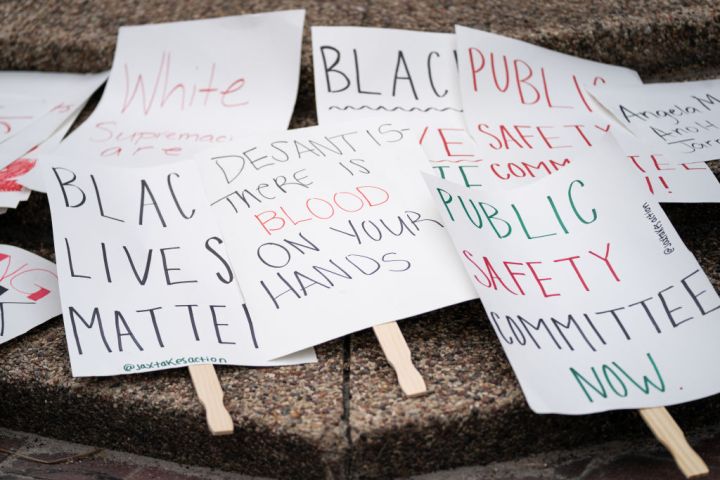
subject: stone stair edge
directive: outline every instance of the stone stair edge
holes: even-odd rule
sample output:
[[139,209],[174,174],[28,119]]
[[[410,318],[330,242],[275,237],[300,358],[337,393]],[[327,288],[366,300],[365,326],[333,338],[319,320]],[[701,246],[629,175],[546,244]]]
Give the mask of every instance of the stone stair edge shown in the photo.
[[[710,9],[706,6],[682,6],[672,13],[626,16],[610,15],[588,18],[585,22],[561,28],[554,26],[499,28],[490,28],[489,31],[537,44],[541,46],[592,60],[616,64],[636,69],[643,75],[652,74],[663,68],[692,64],[700,66],[720,61],[720,9]],[[0,30],[0,69],[93,72],[110,69],[115,45],[115,34],[102,37],[92,34],[67,37],[67,32],[59,31],[49,35],[20,35],[11,31]],[[307,18],[303,46],[304,61],[310,50],[309,26],[313,25],[311,18]],[[483,25],[469,20],[465,25],[482,29]],[[303,61],[302,70],[311,71],[311,65]],[[697,49],[697,43],[706,43],[711,48]],[[677,38],[684,35],[691,35],[686,38]]]

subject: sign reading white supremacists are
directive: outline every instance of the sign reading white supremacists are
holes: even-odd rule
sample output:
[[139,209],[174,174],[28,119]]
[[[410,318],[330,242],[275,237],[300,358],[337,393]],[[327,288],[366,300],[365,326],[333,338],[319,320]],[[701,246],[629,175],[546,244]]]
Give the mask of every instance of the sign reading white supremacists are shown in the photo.
[[237,137],[255,133],[286,129],[292,113],[298,88],[301,44],[304,10],[294,10],[203,20],[121,27],[111,73],[101,101],[93,113],[63,144],[57,153],[63,155],[82,154],[84,158],[130,161],[171,160],[186,157],[196,151],[228,142]]
[[312,27],[312,34],[316,105],[320,126],[362,119],[385,119],[403,123],[411,127],[416,141],[423,147],[434,170],[444,178],[452,179],[470,186],[479,186],[487,182],[477,164],[482,161],[475,153],[474,145],[465,128],[458,84],[455,39],[454,34],[364,27]]
[[615,86],[597,91],[591,90],[593,95],[624,125],[640,139],[651,147],[665,153],[681,165],[695,165],[699,162],[720,159],[720,80],[650,84],[638,86]]
[[717,339],[720,335],[720,297],[657,203],[640,186],[640,179],[617,173],[630,169],[621,151],[607,141],[582,154],[572,164],[553,175],[518,188],[474,190],[429,176],[425,176],[462,262],[483,303],[490,322],[511,363],[531,408],[537,413],[585,414],[615,409],[632,409],[684,403],[720,392],[719,378],[706,372],[720,361]]
[[57,276],[55,266],[52,262],[32,253],[19,248],[8,245],[0,245],[0,345],[21,335],[60,314],[60,301]]
[[689,202],[720,201],[720,185],[708,167],[702,164],[683,164],[677,159],[630,136],[616,120],[598,105],[586,88],[591,88],[596,95],[622,88],[642,88],[639,76],[633,70],[582,59],[517,40],[457,25],[456,34],[458,47],[459,83],[467,129],[476,141],[476,152],[484,161],[479,163],[478,177],[485,179],[487,185],[514,186],[553,174],[571,163],[576,156],[592,149],[609,134],[616,137],[626,155],[626,162],[634,168],[629,170],[644,179],[645,189],[661,202]]
[[429,170],[426,158],[408,128],[378,121],[309,128],[238,142],[202,154],[197,159],[203,171],[206,192],[223,233],[229,255],[248,303],[258,337],[265,338],[273,355],[279,356],[378,324],[395,321],[477,297],[464,274],[434,204],[418,171]]
[[225,251],[225,243],[211,217],[193,161],[141,166],[112,165],[106,162],[64,158],[57,162],[46,156],[50,167],[46,180],[53,221],[58,273],[61,283],[63,314],[73,376],[96,376],[136,373],[203,363],[260,366],[314,361],[314,354],[310,350],[279,361],[270,361],[269,339],[257,332],[254,319],[247,310]]

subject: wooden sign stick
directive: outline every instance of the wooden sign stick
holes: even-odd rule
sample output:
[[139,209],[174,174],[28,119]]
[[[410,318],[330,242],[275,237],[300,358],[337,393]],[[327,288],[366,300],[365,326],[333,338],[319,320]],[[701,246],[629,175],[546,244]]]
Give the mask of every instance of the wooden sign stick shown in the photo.
[[223,402],[224,393],[221,386],[213,365],[207,364],[201,365],[188,366],[192,381],[201,403],[205,406],[207,422],[210,431],[213,436],[229,435],[233,433],[234,427],[233,421]]
[[413,364],[410,350],[396,321],[383,324],[374,326],[373,330],[388,361],[388,362],[395,371],[401,388],[404,394],[409,397],[421,396],[427,393],[427,387],[420,373]]
[[709,473],[709,469],[702,459],[689,444],[683,432],[674,420],[665,407],[657,407],[655,408],[648,408],[639,410],[640,415],[657,438],[666,448],[671,454],[679,468],[686,478],[692,478],[706,475]]

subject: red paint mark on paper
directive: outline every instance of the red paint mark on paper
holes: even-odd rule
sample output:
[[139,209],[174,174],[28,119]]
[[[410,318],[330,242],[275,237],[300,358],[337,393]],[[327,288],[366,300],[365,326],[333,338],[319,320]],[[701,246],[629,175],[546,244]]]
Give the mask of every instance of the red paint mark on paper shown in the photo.
[[51,291],[43,287],[39,287],[39,290],[27,296],[27,298],[31,300],[36,302],[45,297],[46,296],[51,293]]
[[0,171],[0,192],[17,192],[23,189],[22,185],[16,182],[16,179],[24,175],[33,169],[36,163],[35,159],[21,158],[16,160]]

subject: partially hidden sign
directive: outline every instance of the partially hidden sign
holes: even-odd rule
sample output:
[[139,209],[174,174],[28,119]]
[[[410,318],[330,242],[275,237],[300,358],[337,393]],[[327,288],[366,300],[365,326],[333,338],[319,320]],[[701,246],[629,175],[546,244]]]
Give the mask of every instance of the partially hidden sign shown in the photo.
[[679,163],[695,164],[699,162],[720,159],[720,80],[650,84],[639,86],[615,86],[592,93],[615,117],[641,140],[653,148],[664,152]]
[[42,167],[39,168],[39,160],[45,153],[56,149],[67,133],[82,109],[78,109],[49,137],[17,159],[0,170],[0,207],[16,208],[19,202],[27,200],[32,190],[45,191]]
[[480,186],[485,183],[480,165],[482,159],[475,154],[473,141],[465,130],[458,81],[454,34],[364,27],[312,27],[312,33],[316,104],[320,125],[331,125],[340,121],[350,121],[368,118],[400,122],[411,127],[414,138],[424,149],[432,167],[443,177],[474,186]]
[[474,190],[429,176],[425,176],[466,271],[484,305],[489,320],[512,365],[531,408],[538,413],[583,414],[615,409],[631,409],[678,404],[720,392],[718,377],[707,373],[708,366],[720,363],[717,339],[720,335],[720,298],[695,258],[685,246],[658,203],[639,187],[640,179],[618,173],[631,169],[618,147],[604,141],[556,174],[518,188]]
[[720,185],[710,169],[700,162],[683,161],[632,136],[594,100],[588,89],[592,89],[596,96],[625,89],[643,89],[638,74],[627,68],[586,60],[499,35],[457,26],[459,81],[465,119],[468,130],[476,142],[476,152],[484,159],[477,174],[486,177],[487,185],[498,184],[507,186],[520,185],[558,172],[587,150],[592,150],[605,137],[614,136],[626,155],[626,161],[632,168],[623,172],[643,178],[644,188],[660,202],[691,202],[720,201]]
[[237,137],[254,133],[286,129],[294,107],[298,87],[301,38],[304,18],[304,10],[278,12],[161,24],[122,27],[119,32],[112,71],[100,103],[89,119],[64,142],[58,153],[65,155],[81,154],[84,158],[129,161],[171,160],[185,157],[199,150],[228,142]]
[[53,263],[39,256],[19,248],[7,245],[0,245],[0,344],[4,343],[23,334],[60,314],[60,301],[57,276],[55,267]]
[[26,100],[17,102],[11,100],[7,105],[0,96],[0,169],[14,161],[47,139],[71,118],[75,118],[90,97],[107,78],[107,72],[95,74],[78,74],[47,72],[33,72],[14,71],[0,73],[0,87],[4,95],[15,94]]

